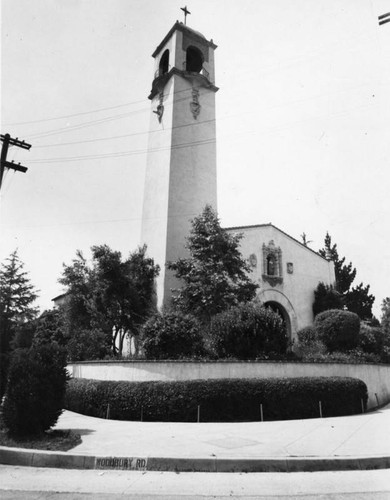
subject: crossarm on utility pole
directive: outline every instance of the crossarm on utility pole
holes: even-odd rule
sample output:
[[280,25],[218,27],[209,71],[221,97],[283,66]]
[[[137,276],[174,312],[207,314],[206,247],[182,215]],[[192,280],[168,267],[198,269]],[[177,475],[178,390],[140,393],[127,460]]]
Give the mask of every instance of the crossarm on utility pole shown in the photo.
[[32,146],[24,141],[20,141],[17,137],[16,139],[11,137],[10,134],[0,134],[0,140],[3,144],[1,152],[0,167],[0,189],[1,187],[5,168],[11,169],[25,173],[27,171],[27,167],[22,166],[22,165],[7,161],[7,155],[9,146],[16,146],[20,148],[29,150]]

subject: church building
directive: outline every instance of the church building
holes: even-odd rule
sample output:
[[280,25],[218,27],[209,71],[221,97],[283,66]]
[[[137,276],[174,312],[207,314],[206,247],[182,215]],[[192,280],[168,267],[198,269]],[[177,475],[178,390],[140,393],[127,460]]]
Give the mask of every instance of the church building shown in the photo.
[[[148,244],[148,254],[162,267],[157,282],[157,301],[159,307],[170,302],[171,289],[179,285],[172,272],[166,269],[166,263],[186,256],[185,241],[189,233],[192,219],[200,214],[207,203],[217,210],[215,96],[218,89],[215,83],[214,60],[215,43],[200,33],[177,21],[152,54],[155,61],[154,76],[149,97],[151,101],[150,124],[142,222],[141,243]],[[312,306],[314,298],[314,291],[320,281],[332,285],[335,280],[333,263],[327,260],[283,231],[271,224],[227,228],[227,232],[244,234],[241,243],[241,252],[252,268],[251,278],[259,285],[258,294],[260,300],[282,314],[291,340],[295,339],[297,330],[313,322]]]

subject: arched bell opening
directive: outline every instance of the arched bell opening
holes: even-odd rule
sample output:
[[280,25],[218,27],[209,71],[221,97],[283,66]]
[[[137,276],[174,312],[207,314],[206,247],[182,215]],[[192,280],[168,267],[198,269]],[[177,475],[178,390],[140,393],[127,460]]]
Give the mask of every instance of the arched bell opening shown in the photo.
[[161,76],[168,73],[169,69],[169,49],[165,50],[160,60],[159,67],[159,76]]
[[202,52],[197,48],[193,46],[189,46],[186,51],[186,57],[185,70],[190,72],[199,73],[202,71],[203,63],[204,60]]

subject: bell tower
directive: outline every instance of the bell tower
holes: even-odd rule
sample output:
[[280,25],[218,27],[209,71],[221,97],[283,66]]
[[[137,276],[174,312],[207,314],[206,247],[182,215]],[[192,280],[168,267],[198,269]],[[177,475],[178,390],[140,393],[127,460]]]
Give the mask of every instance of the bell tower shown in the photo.
[[150,96],[151,110],[143,210],[141,241],[148,245],[148,253],[161,268],[157,283],[157,302],[159,307],[170,302],[171,289],[178,286],[178,282],[166,267],[167,262],[186,256],[185,239],[189,233],[191,220],[201,213],[207,203],[217,210],[216,149],[215,96],[218,89],[214,84],[214,51],[217,47],[212,40],[208,41],[204,35],[177,21],[152,54],[155,60],[155,71]]

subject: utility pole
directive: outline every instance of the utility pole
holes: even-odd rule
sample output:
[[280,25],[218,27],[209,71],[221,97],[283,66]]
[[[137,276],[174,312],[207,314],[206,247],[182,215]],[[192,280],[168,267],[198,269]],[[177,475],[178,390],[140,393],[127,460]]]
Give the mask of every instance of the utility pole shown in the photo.
[[4,135],[0,135],[0,140],[3,144],[1,152],[0,169],[0,190],[1,188],[5,168],[11,169],[25,173],[27,170],[27,168],[19,164],[21,163],[15,164],[12,160],[11,162],[7,161],[7,155],[9,146],[16,146],[25,149],[29,150],[31,147],[31,145],[19,140],[18,138],[14,139],[8,133]]

